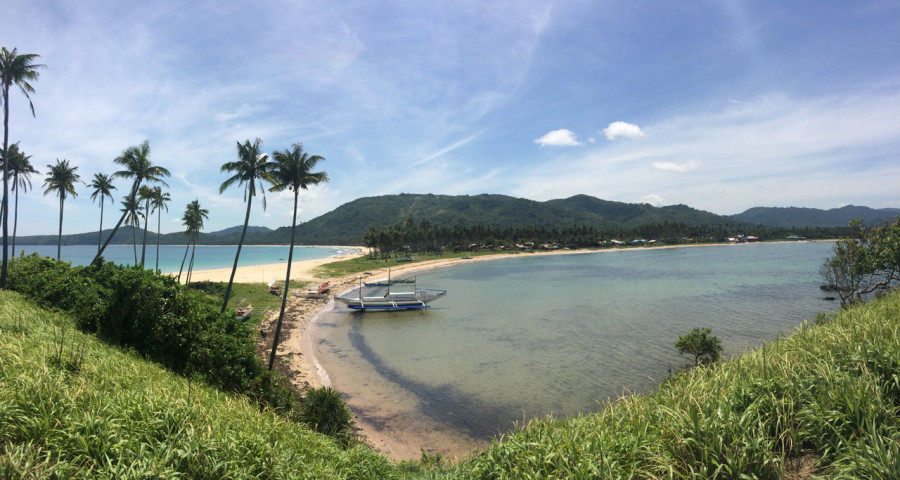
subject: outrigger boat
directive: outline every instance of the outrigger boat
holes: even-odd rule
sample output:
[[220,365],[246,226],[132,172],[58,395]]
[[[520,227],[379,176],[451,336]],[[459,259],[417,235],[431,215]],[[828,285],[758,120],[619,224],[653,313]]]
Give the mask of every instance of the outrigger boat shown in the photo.
[[389,280],[385,293],[381,294],[380,289],[369,289],[369,294],[364,294],[362,285],[358,288],[342,295],[335,295],[335,300],[345,304],[348,308],[356,310],[372,310],[391,311],[430,308],[430,302],[447,294],[447,290],[429,289],[418,288],[415,282],[411,283],[404,283],[402,287],[397,287]]

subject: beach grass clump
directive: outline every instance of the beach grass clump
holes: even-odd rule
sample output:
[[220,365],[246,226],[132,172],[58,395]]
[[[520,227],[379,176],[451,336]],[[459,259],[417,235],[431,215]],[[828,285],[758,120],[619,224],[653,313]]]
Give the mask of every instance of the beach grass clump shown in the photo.
[[[68,315],[41,309],[15,292],[0,291],[0,479],[30,478],[274,478],[398,478],[397,469],[385,458],[360,445],[342,446],[296,422],[287,421],[269,409],[261,410],[242,396],[234,396],[185,377],[175,375],[129,351],[115,348],[81,332]],[[67,367],[76,361],[80,368]]]
[[805,325],[790,336],[768,343],[761,348],[731,360],[685,371],[665,381],[655,393],[624,398],[597,414],[568,419],[545,418],[503,436],[464,467],[468,478],[783,478],[805,465],[822,474],[845,478],[896,478],[900,468],[900,331],[900,294],[896,293],[866,305],[844,310],[819,326]]

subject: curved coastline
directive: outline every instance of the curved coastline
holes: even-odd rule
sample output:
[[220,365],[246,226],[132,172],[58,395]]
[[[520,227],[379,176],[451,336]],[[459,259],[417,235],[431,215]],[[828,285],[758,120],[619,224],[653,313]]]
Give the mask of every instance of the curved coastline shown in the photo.
[[[367,418],[363,412],[357,412],[357,424],[363,436],[375,448],[384,453],[393,461],[419,459],[423,451],[439,453],[448,458],[465,458],[484,445],[467,443],[457,436],[443,432],[420,431],[414,432],[391,432],[379,427],[375,419]],[[328,386],[332,384],[330,376],[314,354],[315,326],[325,313],[334,309],[334,302],[331,298],[326,304],[318,303],[314,309],[305,308],[295,314],[301,317],[292,330],[285,333],[286,339],[279,348],[278,356],[292,356],[292,370],[300,373],[292,376],[291,381],[300,388]],[[525,254],[515,253],[488,255],[468,259],[458,258],[432,260],[411,264],[400,264],[372,271],[371,280],[387,279],[389,270],[391,275],[406,275],[465,263],[532,256],[576,254],[633,251],[635,248],[612,248],[544,251]],[[337,293],[343,293],[356,287],[361,274],[351,274],[336,280],[316,277],[311,273],[315,268],[334,261],[338,258],[343,259],[366,255],[359,247],[341,247],[359,249],[357,253],[340,257],[294,262],[292,268],[292,280],[321,281],[331,280]],[[240,278],[258,278],[260,269],[271,271],[280,268],[282,278],[286,273],[286,263],[239,268],[235,281]],[[216,281],[227,281],[231,268],[194,272],[195,278],[205,278]],[[673,245],[643,248],[662,249],[712,246],[723,246],[723,244]],[[291,304],[295,307],[303,303],[304,299],[293,299]],[[241,269],[251,270],[242,277]],[[443,439],[437,439],[442,433],[446,434]],[[797,243],[793,242],[764,242],[769,243]]]

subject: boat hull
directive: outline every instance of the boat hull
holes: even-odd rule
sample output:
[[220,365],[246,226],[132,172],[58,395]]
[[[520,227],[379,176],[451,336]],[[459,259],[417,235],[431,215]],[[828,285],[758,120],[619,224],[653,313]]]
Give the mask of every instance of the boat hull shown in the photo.
[[345,304],[349,309],[364,311],[368,310],[377,311],[391,311],[410,310],[430,308],[429,302],[446,295],[447,290],[416,289],[415,292],[389,293],[383,296],[376,296],[366,297],[341,295],[335,296],[335,300]]

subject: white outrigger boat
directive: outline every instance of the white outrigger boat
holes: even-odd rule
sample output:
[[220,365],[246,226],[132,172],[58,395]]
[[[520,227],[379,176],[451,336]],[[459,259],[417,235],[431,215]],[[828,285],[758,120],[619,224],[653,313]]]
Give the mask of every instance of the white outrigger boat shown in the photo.
[[415,283],[409,284],[390,284],[386,289],[378,288],[373,289],[369,288],[365,295],[362,286],[342,295],[335,295],[335,300],[345,304],[348,308],[356,310],[372,310],[391,311],[430,308],[430,302],[447,294],[447,290],[417,288]]

